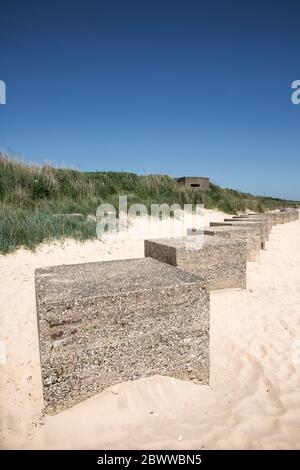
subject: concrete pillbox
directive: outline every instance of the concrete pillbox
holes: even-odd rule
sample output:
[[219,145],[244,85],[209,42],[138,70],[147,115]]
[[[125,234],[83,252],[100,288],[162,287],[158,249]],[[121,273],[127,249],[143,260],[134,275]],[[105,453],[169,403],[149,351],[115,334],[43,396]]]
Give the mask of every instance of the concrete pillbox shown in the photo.
[[45,412],[55,413],[105,390],[109,386],[129,380],[160,374],[207,384],[209,379],[209,293],[201,279],[189,273],[150,258],[67,265],[38,269],[35,273],[37,312]]

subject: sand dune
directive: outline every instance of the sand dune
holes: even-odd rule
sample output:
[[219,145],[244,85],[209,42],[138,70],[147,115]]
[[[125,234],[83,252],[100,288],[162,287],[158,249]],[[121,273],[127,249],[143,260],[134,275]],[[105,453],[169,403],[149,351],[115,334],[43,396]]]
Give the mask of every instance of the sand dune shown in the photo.
[[[33,269],[37,267],[59,264],[143,256],[143,243],[134,241],[109,243],[87,242],[82,245],[72,242],[42,246],[35,254],[21,249],[14,254],[0,257],[0,304],[1,308],[0,339],[6,343],[7,363],[0,366],[0,417],[1,421],[0,448],[102,448],[271,449],[300,448],[300,360],[298,364],[294,340],[300,340],[300,221],[274,227],[266,251],[261,252],[260,263],[248,263],[248,287],[247,291],[235,290],[211,292],[211,381],[209,386],[201,386],[166,377],[155,377],[114,386],[103,393],[55,416],[45,417],[41,416],[42,398],[33,279]],[[224,214],[206,213],[206,219],[221,220]]]

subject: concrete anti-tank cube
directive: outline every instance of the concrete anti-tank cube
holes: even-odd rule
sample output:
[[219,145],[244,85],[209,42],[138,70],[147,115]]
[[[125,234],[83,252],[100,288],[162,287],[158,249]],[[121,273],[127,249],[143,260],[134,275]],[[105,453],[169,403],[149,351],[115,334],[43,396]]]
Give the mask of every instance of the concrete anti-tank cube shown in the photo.
[[299,211],[297,209],[291,208],[290,210],[289,208],[289,213],[290,211],[292,221],[297,221],[299,218]]
[[282,211],[282,212],[284,215],[284,223],[289,223],[293,221],[293,217],[292,213],[291,213],[287,211]]
[[299,213],[296,209],[287,207],[287,208],[282,209],[281,214],[284,214],[284,221],[287,222],[292,222],[298,220],[299,214]]
[[269,232],[271,232],[273,226],[276,225],[276,217],[274,217],[272,213],[258,213],[260,214],[254,213],[250,213],[248,214],[241,214],[237,216],[233,216],[233,218],[243,218],[241,219],[248,218],[262,220],[263,220],[268,223]]
[[231,226],[237,227],[239,226],[247,228],[254,228],[252,227],[258,228],[260,233],[260,237],[261,249],[265,250],[266,246],[266,243],[268,239],[268,234],[264,223],[260,223],[260,221],[255,221],[247,219],[225,219],[224,222],[211,222],[209,227],[213,227],[226,226],[226,227]]
[[205,282],[209,289],[238,288],[246,289],[246,268],[247,258],[246,243],[243,241],[231,239],[226,240],[210,236],[204,236],[204,243],[202,248],[198,249],[189,249],[189,243],[186,237],[166,239],[149,240],[145,240],[145,256],[154,258],[160,261],[171,264],[196,275],[201,277]]
[[45,409],[46,413],[55,413],[98,393],[110,386],[121,382],[160,374],[207,385],[209,378],[209,293],[201,279],[189,273],[153,259],[148,258],[50,267],[36,270],[35,277],[38,325]]
[[290,215],[290,219],[292,223],[293,222],[297,220],[298,220],[298,215],[299,215],[297,210],[290,208],[292,209],[287,209],[287,213],[288,211]]
[[260,226],[261,233],[262,247],[264,250],[267,241],[269,240],[269,231],[270,233],[269,225],[267,221],[260,219],[252,218],[248,217],[250,218],[229,219],[231,218],[225,219],[224,218],[224,222],[228,223],[232,223],[234,225],[238,225],[236,224],[243,225],[251,223],[254,223]]
[[283,212],[277,211],[279,212],[275,212],[273,213],[275,216],[277,225],[285,223],[286,218]]
[[261,224],[261,225],[263,229],[265,240],[268,241],[269,237],[269,233],[271,232],[272,226],[271,228],[269,222],[267,219],[263,218],[252,217],[248,216],[250,217],[245,217],[233,218],[229,219],[229,218],[224,219],[224,221],[229,222],[227,221],[242,222],[252,222],[256,223]]
[[259,260],[260,250],[261,249],[260,232],[259,227],[225,226],[220,226],[216,227],[209,227],[204,229],[204,234],[207,235],[223,238],[228,238],[240,240],[244,241],[246,243],[247,255],[247,261],[251,261],[253,262]]

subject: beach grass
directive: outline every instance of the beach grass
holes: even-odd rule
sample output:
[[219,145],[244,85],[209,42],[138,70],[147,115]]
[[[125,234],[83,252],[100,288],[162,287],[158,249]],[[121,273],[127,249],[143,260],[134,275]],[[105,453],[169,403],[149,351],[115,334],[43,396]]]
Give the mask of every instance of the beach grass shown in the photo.
[[[73,238],[79,240],[96,238],[95,222],[86,219],[86,215],[95,215],[97,207],[102,203],[113,204],[117,209],[119,195],[127,195],[129,205],[135,203],[142,203],[150,210],[151,204],[166,204],[204,203],[206,208],[217,209],[233,214],[247,209],[258,212],[280,208],[291,204],[291,201],[256,196],[230,189],[224,189],[215,184],[211,183],[209,192],[194,192],[186,189],[183,185],[167,175],[141,175],[125,172],[83,172],[66,168],[55,168],[54,166],[29,164],[0,153],[0,253],[8,253],[22,246],[33,249],[40,243],[56,239]],[[83,214],[84,217],[65,217],[58,214]]]

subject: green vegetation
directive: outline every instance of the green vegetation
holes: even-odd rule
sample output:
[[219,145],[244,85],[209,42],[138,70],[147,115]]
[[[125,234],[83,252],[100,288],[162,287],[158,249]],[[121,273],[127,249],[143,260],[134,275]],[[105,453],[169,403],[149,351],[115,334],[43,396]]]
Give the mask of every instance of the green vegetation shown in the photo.
[[96,238],[95,222],[88,221],[84,218],[68,217],[59,217],[54,214],[63,214],[80,213],[84,215],[94,214],[98,205],[104,202],[112,204],[118,208],[118,195],[127,195],[129,205],[136,202],[145,204],[149,210],[152,203],[194,203],[204,203],[206,208],[216,208],[225,212],[233,214],[246,209],[259,212],[284,207],[292,202],[273,198],[259,197],[229,189],[223,189],[212,183],[210,191],[203,193],[197,193],[187,190],[169,176],[157,175],[139,176],[133,173],[101,172],[82,172],[69,169],[59,169],[49,166],[30,165],[8,158],[0,153],[0,253],[8,253],[22,246],[32,249],[42,242],[70,237],[80,240]]

